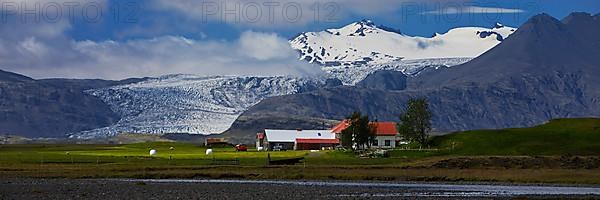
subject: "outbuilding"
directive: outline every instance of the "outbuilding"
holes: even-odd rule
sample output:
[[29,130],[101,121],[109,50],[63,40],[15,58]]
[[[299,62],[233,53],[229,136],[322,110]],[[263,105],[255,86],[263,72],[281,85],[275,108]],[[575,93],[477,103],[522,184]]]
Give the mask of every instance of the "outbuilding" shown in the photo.
[[266,129],[264,133],[257,133],[257,148],[265,150],[311,150],[332,149],[339,144],[339,140],[331,130],[284,130]]

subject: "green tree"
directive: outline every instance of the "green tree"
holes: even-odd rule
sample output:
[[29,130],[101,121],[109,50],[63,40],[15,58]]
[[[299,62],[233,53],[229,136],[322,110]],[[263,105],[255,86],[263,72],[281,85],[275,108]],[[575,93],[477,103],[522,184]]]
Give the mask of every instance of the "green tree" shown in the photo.
[[427,99],[422,98],[420,99],[410,99],[407,106],[405,113],[400,115],[400,123],[398,123],[398,130],[400,135],[406,139],[412,142],[417,142],[424,146],[427,142],[428,138],[428,134],[431,130],[431,123],[432,113],[430,112],[428,103]]
[[347,149],[352,149],[353,147],[354,142],[353,139],[354,138],[353,131],[354,133],[353,127],[349,126],[341,132],[341,136],[340,141],[342,146]]
[[342,145],[347,148],[352,148],[356,143],[356,147],[360,149],[365,147],[369,148],[375,138],[375,134],[376,126],[369,121],[369,117],[365,115],[364,116],[359,112],[355,112],[347,118],[349,125],[349,127],[342,131]]

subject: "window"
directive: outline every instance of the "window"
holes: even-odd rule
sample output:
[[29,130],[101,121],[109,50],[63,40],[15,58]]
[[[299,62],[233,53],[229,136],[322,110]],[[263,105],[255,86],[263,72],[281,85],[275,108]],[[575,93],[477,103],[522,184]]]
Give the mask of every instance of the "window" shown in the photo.
[[377,139],[373,140],[372,146],[373,145],[374,146],[379,146],[378,141]]
[[391,146],[391,140],[385,140],[385,146]]

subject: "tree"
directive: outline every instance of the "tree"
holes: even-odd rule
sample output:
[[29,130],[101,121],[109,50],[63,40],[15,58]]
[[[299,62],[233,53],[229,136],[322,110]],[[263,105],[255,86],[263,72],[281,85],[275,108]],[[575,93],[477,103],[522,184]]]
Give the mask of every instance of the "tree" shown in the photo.
[[431,130],[431,123],[432,113],[429,111],[427,99],[421,98],[423,99],[410,99],[407,106],[405,113],[400,115],[400,122],[398,125],[398,130],[400,135],[406,139],[413,142],[417,142],[424,146],[427,142],[428,134]]
[[341,132],[341,141],[340,141],[342,146],[347,149],[352,149],[353,147],[354,142],[353,140],[354,136],[353,131],[354,133],[353,127],[349,126]]
[[355,112],[345,120],[348,120],[349,125],[346,129],[342,131],[342,145],[347,148],[353,148],[354,145],[356,145],[356,148],[364,148],[365,146],[369,148],[375,138],[375,134],[376,126],[370,122],[368,116],[364,116],[359,112]]

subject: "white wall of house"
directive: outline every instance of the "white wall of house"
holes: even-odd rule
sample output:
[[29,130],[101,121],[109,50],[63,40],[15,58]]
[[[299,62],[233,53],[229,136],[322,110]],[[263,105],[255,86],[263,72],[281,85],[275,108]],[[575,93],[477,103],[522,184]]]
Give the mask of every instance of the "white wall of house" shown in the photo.
[[377,136],[375,140],[372,144],[372,148],[385,149],[392,149],[396,147],[396,136]]
[[258,151],[264,151],[265,148],[264,147],[263,140],[259,139],[257,139],[256,143],[256,147]]

